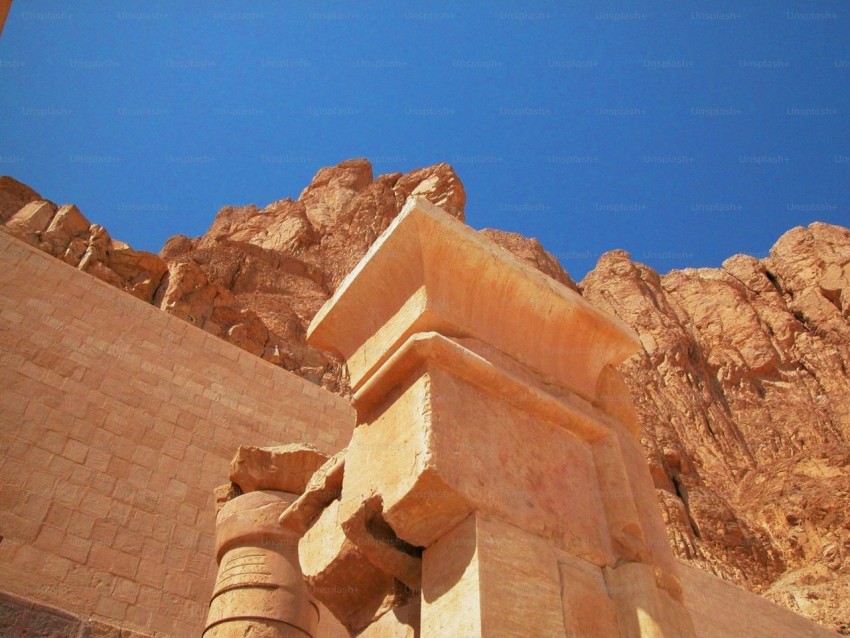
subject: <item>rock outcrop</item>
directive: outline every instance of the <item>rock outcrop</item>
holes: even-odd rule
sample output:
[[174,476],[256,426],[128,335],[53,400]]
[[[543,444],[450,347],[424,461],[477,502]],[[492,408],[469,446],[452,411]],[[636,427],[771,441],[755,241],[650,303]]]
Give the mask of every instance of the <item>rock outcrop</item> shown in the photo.
[[586,299],[623,319],[639,333],[645,350],[621,367],[637,406],[643,428],[643,439],[673,545],[679,556],[844,633],[850,633],[847,605],[850,589],[850,342],[850,229],[817,223],[786,232],[763,261],[739,254],[725,261],[721,269],[688,269],[661,276],[618,250],[606,254],[580,284]]
[[0,176],[0,225],[4,225],[11,217],[27,204],[33,201],[41,199],[40,195],[30,187],[8,176]]
[[347,390],[344,368],[334,356],[307,346],[304,337],[309,321],[399,212],[410,194],[421,195],[463,220],[465,195],[461,182],[450,166],[442,164],[412,171],[373,177],[371,164],[366,159],[354,159],[321,169],[297,200],[283,199],[260,209],[255,206],[221,208],[208,232],[195,240],[182,236],[171,238],[160,253],[169,270],[155,303],[167,311],[192,321],[206,330],[329,389],[344,394]]
[[[526,262],[581,293],[595,305],[620,317],[639,334],[644,350],[621,366],[641,421],[642,437],[673,549],[680,558],[750,589],[850,636],[850,506],[850,229],[818,223],[783,234],[766,259],[735,255],[717,269],[689,269],[661,275],[620,251],[608,252],[578,285],[536,240],[488,228],[481,233]],[[466,195],[456,173],[446,164],[374,178],[368,161],[360,159],[321,169],[297,200],[284,199],[265,206],[224,207],[203,237],[171,237],[158,256],[131,249],[88,220],[73,206],[58,207],[11,178],[0,178],[0,224],[9,232],[45,251],[253,353],[336,392],[347,394],[346,370],[333,355],[306,346],[303,335],[310,320],[399,211],[410,194],[422,195],[462,220]]]
[[73,205],[57,206],[53,203],[42,199],[36,192],[11,178],[3,176],[0,180],[0,203],[3,207],[21,204],[16,211],[6,215],[5,228],[9,233],[67,263],[93,275],[145,301],[151,302],[167,271],[165,263],[157,256],[151,253],[133,250],[125,243],[113,240],[104,227],[92,223]]

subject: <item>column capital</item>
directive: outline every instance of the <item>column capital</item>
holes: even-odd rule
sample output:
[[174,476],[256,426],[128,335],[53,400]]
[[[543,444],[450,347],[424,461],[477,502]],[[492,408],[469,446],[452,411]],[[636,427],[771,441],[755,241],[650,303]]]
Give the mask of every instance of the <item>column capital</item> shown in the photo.
[[352,390],[356,392],[413,333],[436,332],[448,337],[478,339],[590,401],[596,400],[598,379],[605,365],[615,366],[639,350],[637,335],[623,322],[593,307],[578,294],[525,263],[426,200],[411,197],[402,211],[316,316],[307,331],[310,345],[338,353],[348,361]]

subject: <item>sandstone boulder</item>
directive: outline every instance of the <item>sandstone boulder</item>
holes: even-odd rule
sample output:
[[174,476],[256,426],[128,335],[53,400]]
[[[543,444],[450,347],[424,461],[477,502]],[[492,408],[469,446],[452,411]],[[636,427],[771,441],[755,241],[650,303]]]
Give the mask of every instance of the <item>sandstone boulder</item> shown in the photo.
[[9,176],[4,175],[0,177],[0,226],[4,225],[9,219],[23,207],[30,202],[43,199],[39,194],[27,185],[20,182]]

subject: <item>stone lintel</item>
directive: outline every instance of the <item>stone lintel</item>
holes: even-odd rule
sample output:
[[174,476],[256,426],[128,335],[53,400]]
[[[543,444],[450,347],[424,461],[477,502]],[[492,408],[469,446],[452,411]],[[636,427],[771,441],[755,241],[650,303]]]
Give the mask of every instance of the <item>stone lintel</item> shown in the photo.
[[548,388],[515,364],[513,370],[492,360],[492,355],[499,353],[486,347],[476,352],[469,348],[469,340],[452,339],[435,332],[413,334],[388,358],[384,364],[353,396],[352,402],[360,417],[365,418],[383,402],[392,389],[404,383],[427,361],[513,404],[518,408],[565,428],[578,438],[588,442],[594,442],[608,435],[617,425],[617,420],[582,398],[563,388]]
[[308,330],[308,344],[338,353],[348,361],[352,389],[357,392],[391,354],[414,333],[435,331],[450,337],[474,337],[566,386],[589,401],[595,400],[600,373],[606,365],[616,365],[639,350],[638,337],[622,322],[594,308],[578,294],[521,261],[423,198],[412,198],[315,317]]

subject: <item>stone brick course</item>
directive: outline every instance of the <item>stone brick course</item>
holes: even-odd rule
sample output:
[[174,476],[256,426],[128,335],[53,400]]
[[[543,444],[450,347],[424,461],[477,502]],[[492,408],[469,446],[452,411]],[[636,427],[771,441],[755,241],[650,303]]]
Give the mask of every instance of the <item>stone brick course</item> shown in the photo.
[[326,453],[334,453],[349,440],[355,416],[346,401],[10,237],[0,233],[0,553],[0,589],[45,603],[84,618],[99,617],[145,632],[173,636],[199,635],[216,570],[213,558],[214,506],[213,489],[227,474],[228,463],[239,444],[276,445],[294,442],[310,443]]

